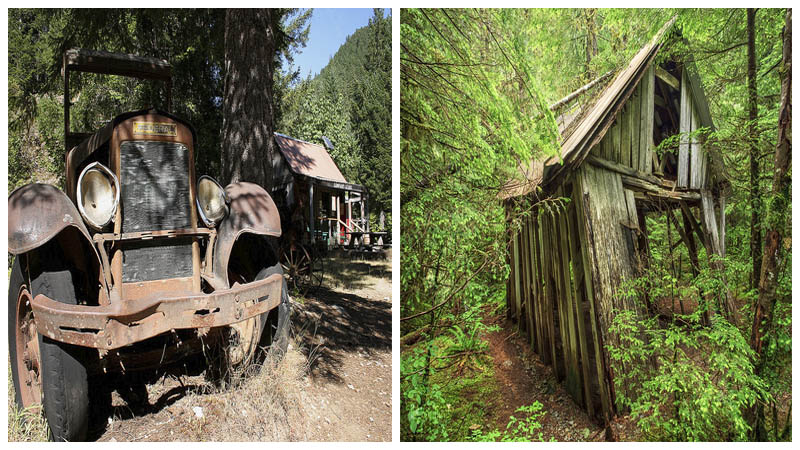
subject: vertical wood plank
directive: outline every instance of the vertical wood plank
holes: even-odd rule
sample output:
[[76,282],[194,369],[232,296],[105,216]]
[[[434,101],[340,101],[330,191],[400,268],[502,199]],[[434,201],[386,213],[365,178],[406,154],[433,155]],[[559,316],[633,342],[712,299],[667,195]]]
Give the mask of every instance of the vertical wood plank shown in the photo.
[[[579,367],[579,355],[578,345],[579,337],[577,331],[577,322],[575,309],[574,290],[571,277],[569,243],[571,236],[568,232],[567,221],[567,209],[559,211],[557,219],[559,231],[560,258],[561,264],[561,276],[564,287],[564,299],[566,319],[568,341],[569,345],[569,363],[570,367],[567,373],[567,387],[573,397],[579,404],[583,404],[581,373]],[[564,196],[563,190],[559,195]]]
[[710,241],[712,251],[718,255],[721,255],[719,240],[719,229],[716,222],[713,199],[710,190],[702,189],[701,193],[702,217],[706,230],[707,237]]
[[631,150],[630,146],[631,142],[630,135],[630,122],[631,106],[628,102],[624,107],[620,123],[620,135],[621,155],[620,164],[627,166],[630,166],[631,154]]
[[612,148],[612,156],[611,160],[621,164],[622,153],[621,146],[621,120],[622,114],[620,114],[612,128],[612,132],[611,134],[612,138],[611,142]]
[[558,315],[558,331],[555,336],[561,341],[561,354],[563,365],[563,372],[559,371],[564,379],[568,374],[569,362],[568,347],[568,342],[565,335],[566,330],[566,326],[563,301],[564,296],[560,270],[559,253],[559,247],[557,243],[558,230],[555,225],[555,213],[551,210],[547,212],[548,244],[551,271],[549,273],[549,277],[552,281],[554,298],[553,305],[554,314]]
[[640,136],[641,110],[642,86],[641,82],[634,91],[634,95],[629,99],[629,103],[631,103],[632,111],[630,120],[631,132],[631,162],[630,167],[636,170],[639,170],[640,158]]
[[528,299],[526,313],[528,326],[529,344],[535,351],[536,339],[536,324],[534,311],[535,297],[533,292],[534,286],[533,242],[533,224],[532,217],[526,217],[527,237],[528,236],[526,250],[528,257],[528,284],[526,288]]
[[[700,149],[699,142],[696,136],[692,136],[690,139],[690,189],[700,189],[701,187],[702,154]],[[699,126],[698,117],[693,102],[690,102],[691,118],[691,132],[695,132]]]
[[605,381],[604,364],[604,355],[602,347],[602,336],[598,324],[594,288],[594,272],[591,270],[594,250],[593,243],[589,236],[587,218],[587,209],[585,202],[589,201],[588,192],[585,187],[587,179],[590,175],[586,170],[590,166],[584,165],[582,170],[577,173],[573,197],[577,208],[578,226],[578,231],[581,247],[581,255],[584,272],[584,283],[585,291],[589,305],[589,311],[593,340],[593,346],[595,358],[595,366],[602,407],[606,417],[612,417],[613,411],[608,387]]
[[584,309],[583,301],[586,297],[584,280],[585,274],[583,264],[583,256],[581,252],[581,242],[577,226],[577,212],[575,192],[575,184],[570,193],[572,200],[568,206],[567,223],[570,239],[570,259],[572,263],[573,275],[573,294],[577,323],[577,332],[580,351],[582,382],[584,397],[584,405],[590,417],[594,417],[594,405],[592,401],[592,386],[590,375],[590,360],[589,347],[591,339],[591,335],[587,333],[585,322],[586,313]]
[[688,187],[689,163],[689,141],[688,134],[691,130],[691,109],[690,105],[691,99],[685,73],[682,75],[681,86],[680,115],[679,120],[679,131],[681,135],[679,143],[677,187],[684,188]]
[[647,71],[643,79],[644,85],[642,99],[642,119],[640,127],[641,132],[640,143],[643,149],[641,153],[643,156],[640,161],[639,170],[648,174],[652,173],[653,149],[654,106],[654,89],[655,85],[654,74],[654,66],[651,65]]
[[553,299],[552,285],[550,276],[551,268],[548,259],[547,239],[544,239],[548,236],[547,223],[547,213],[541,211],[538,217],[539,223],[540,261],[541,261],[543,294],[542,300],[543,323],[546,328],[546,350],[545,363],[551,365],[553,369],[554,375],[558,380],[558,368],[556,362],[556,357],[554,321],[555,320],[552,309]]
[[543,309],[544,303],[544,290],[542,287],[542,268],[540,248],[541,244],[539,228],[539,224],[538,211],[534,211],[533,218],[534,260],[534,266],[536,270],[534,276],[535,309],[537,326],[536,331],[537,340],[536,345],[536,351],[544,362],[547,348],[545,344],[546,340],[545,336],[547,327],[545,320]]

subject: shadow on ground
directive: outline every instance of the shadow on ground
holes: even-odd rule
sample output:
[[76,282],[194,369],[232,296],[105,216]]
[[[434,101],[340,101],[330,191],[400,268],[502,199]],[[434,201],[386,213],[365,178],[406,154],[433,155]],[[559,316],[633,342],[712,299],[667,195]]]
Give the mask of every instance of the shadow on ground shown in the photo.
[[307,298],[299,300],[293,314],[293,322],[296,335],[310,357],[312,377],[320,377],[337,382],[342,382],[341,366],[345,354],[359,352],[368,356],[379,351],[391,351],[391,302],[382,298],[368,298],[358,290],[378,282],[391,282],[390,264],[333,258],[325,261],[326,268],[332,268],[325,274],[325,283]]

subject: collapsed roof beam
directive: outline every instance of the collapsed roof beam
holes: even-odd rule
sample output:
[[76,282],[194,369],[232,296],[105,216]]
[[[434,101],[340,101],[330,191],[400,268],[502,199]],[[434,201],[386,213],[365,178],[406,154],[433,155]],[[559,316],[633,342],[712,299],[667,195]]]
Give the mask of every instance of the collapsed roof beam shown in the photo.
[[549,106],[549,109],[554,112],[560,109],[569,103],[574,99],[608,78],[613,74],[613,71],[609,71],[592,81],[588,83],[572,93],[560,100],[556,102]]

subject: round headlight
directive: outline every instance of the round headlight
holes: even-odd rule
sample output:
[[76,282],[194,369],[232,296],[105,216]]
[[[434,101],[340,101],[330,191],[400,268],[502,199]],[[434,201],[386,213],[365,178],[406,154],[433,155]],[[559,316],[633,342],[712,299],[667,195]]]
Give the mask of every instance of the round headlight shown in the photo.
[[228,214],[227,196],[219,183],[211,177],[203,175],[199,179],[197,185],[197,203],[200,216],[203,221],[207,226],[212,227],[219,223]]
[[77,186],[77,196],[78,208],[85,221],[94,229],[100,230],[112,221],[116,213],[120,192],[117,177],[107,168],[98,162],[94,162],[86,167],[79,176]]

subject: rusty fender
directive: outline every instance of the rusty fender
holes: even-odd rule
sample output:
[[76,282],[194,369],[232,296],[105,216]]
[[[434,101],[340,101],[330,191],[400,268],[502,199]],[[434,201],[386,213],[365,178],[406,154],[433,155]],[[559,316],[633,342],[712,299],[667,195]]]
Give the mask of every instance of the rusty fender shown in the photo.
[[48,184],[32,183],[15,189],[8,197],[8,251],[14,255],[18,255],[37,248],[51,240],[68,226],[76,227],[94,248],[90,235],[77,209],[67,196],[57,188]]
[[213,277],[220,286],[228,287],[228,265],[231,253],[236,239],[244,233],[280,237],[281,233],[280,217],[276,205],[268,193],[258,185],[246,182],[231,183],[224,189],[230,200],[230,213],[220,224],[218,228],[218,234],[214,249],[213,264]]
[[283,279],[282,274],[273,274],[267,278],[243,285],[237,283],[231,288],[208,294],[186,294],[175,296],[156,296],[135,301],[118,301],[105,306],[89,306],[65,304],[41,294],[36,296],[31,302],[39,333],[57,341],[104,350],[112,350],[144,340],[174,329],[209,328],[232,324],[269,311],[280,305]]
[[[84,223],[76,207],[68,197],[57,188],[49,184],[32,183],[15,189],[8,197],[8,252],[14,255],[20,255],[36,249],[52,240],[68,227],[75,227],[87,241],[94,254],[97,264],[101,271],[103,267],[100,256]],[[101,279],[103,289],[107,289],[104,273]]]

